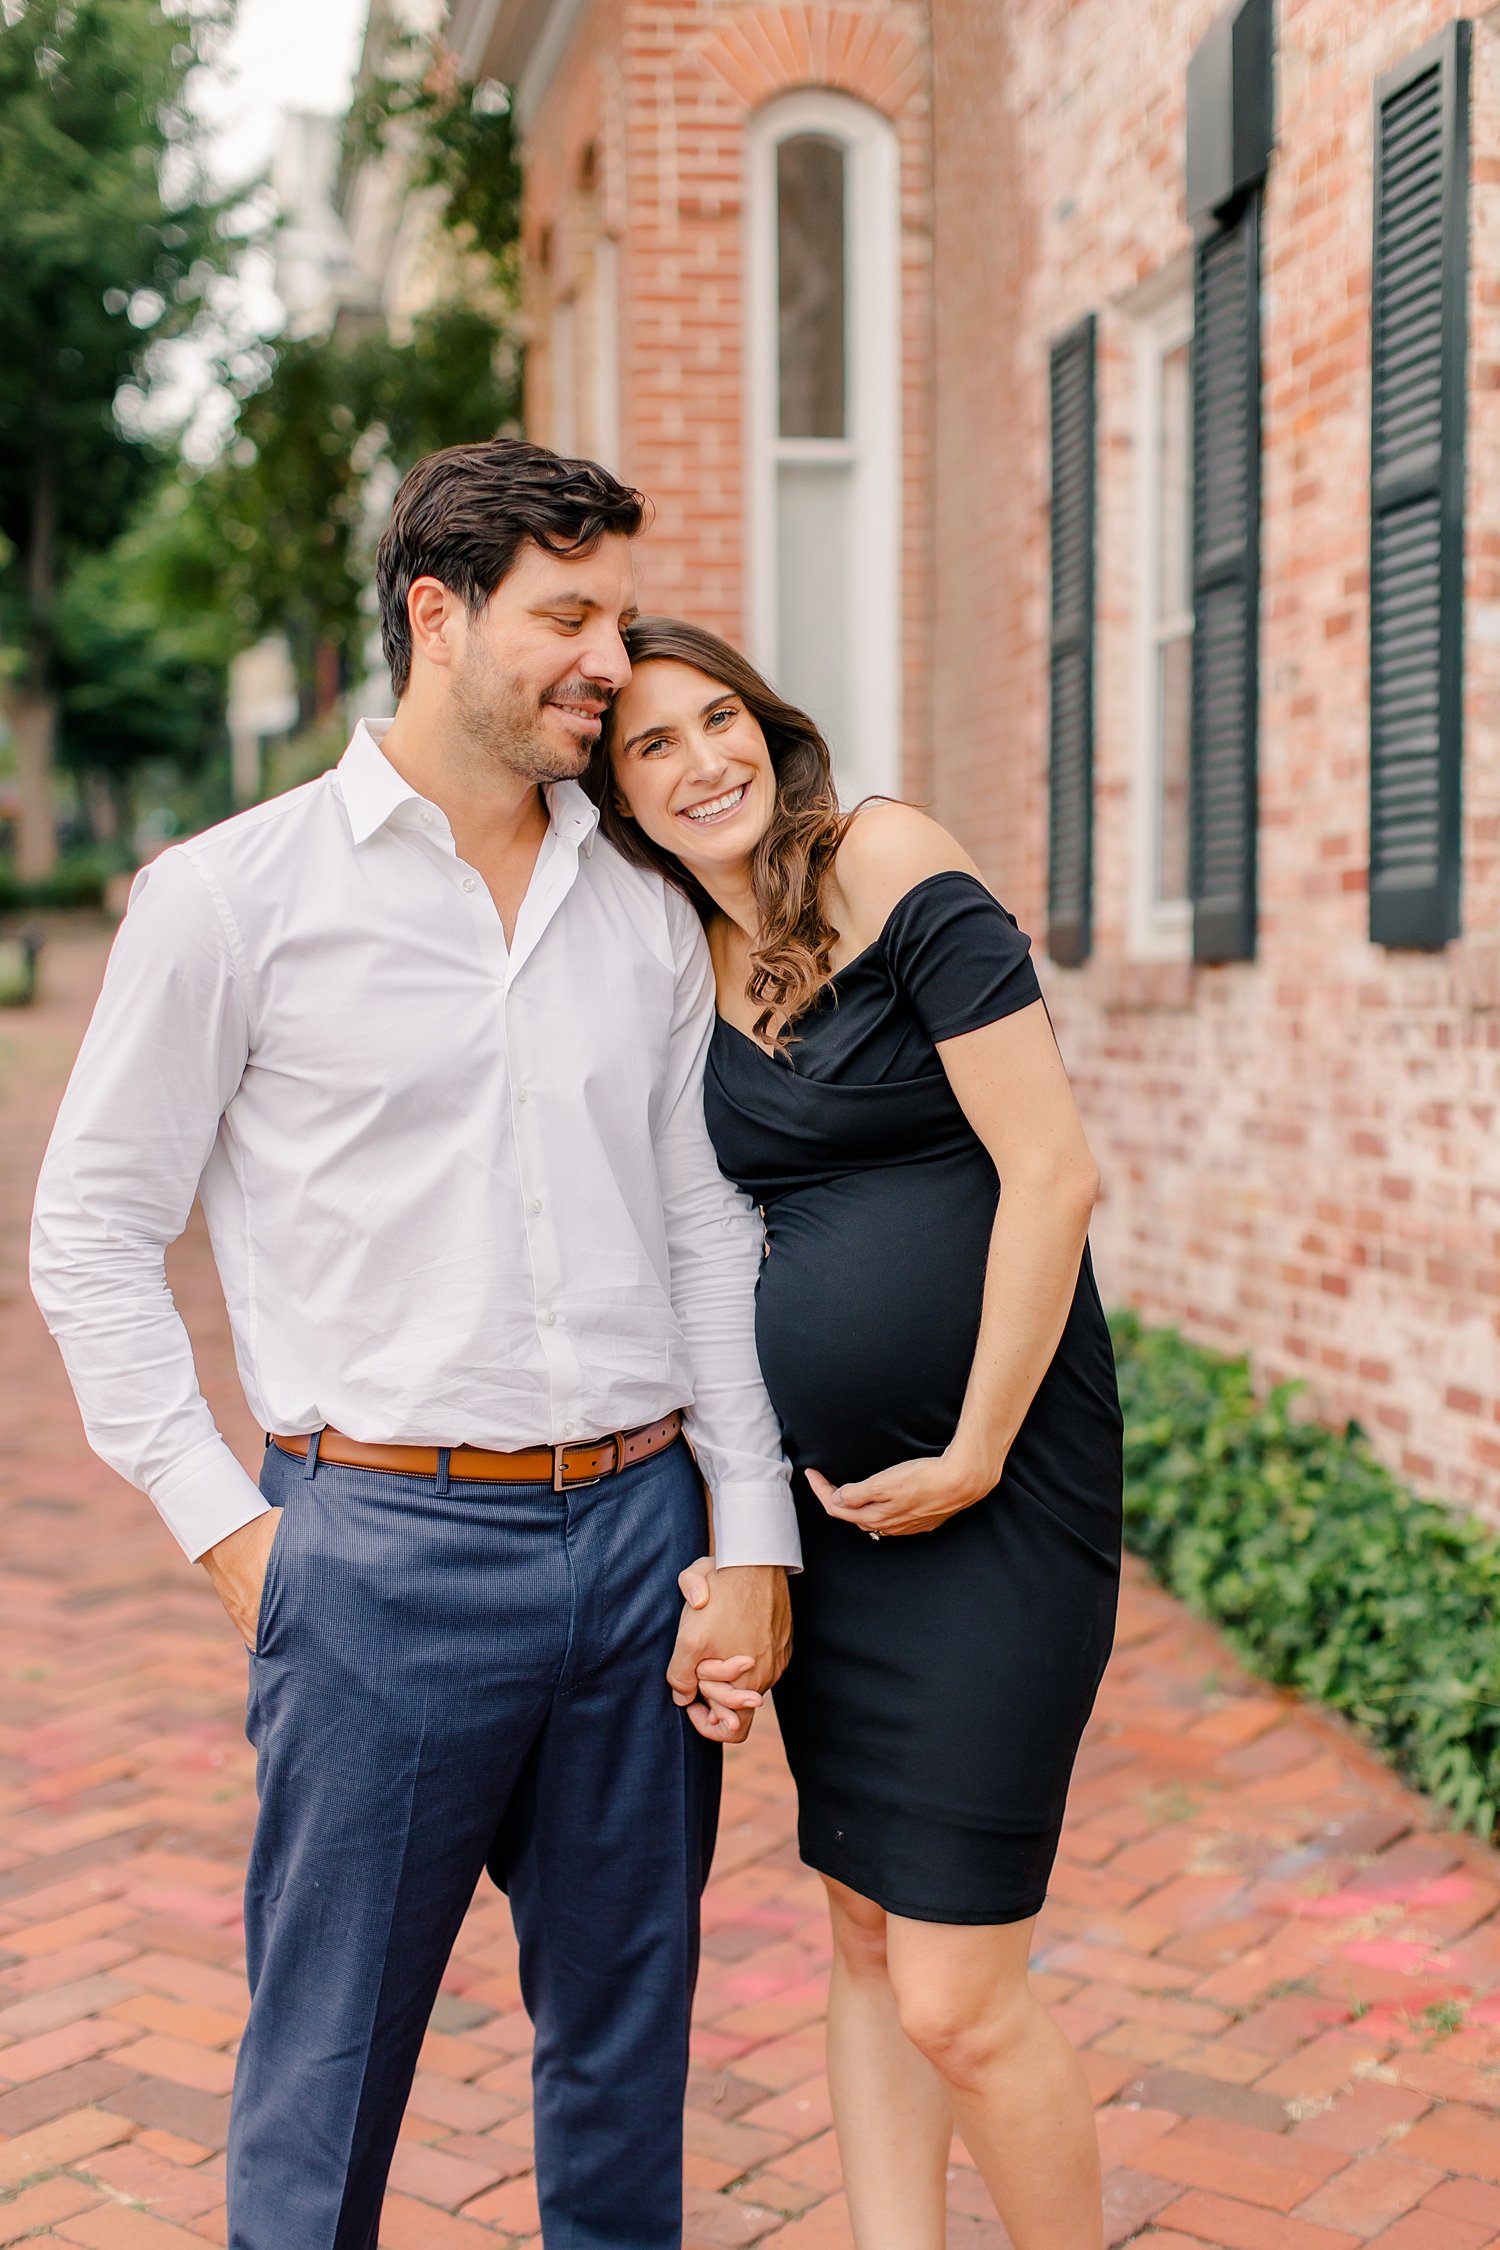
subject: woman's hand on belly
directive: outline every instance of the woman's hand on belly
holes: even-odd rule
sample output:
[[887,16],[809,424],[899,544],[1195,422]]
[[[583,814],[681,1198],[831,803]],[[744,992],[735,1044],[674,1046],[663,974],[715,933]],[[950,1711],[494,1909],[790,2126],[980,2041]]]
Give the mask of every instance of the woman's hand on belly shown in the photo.
[[813,1494],[830,1516],[872,1536],[908,1536],[930,1531],[985,1497],[998,1480],[998,1472],[981,1483],[947,1454],[899,1462],[862,1481],[836,1486],[817,1469],[805,1472]]

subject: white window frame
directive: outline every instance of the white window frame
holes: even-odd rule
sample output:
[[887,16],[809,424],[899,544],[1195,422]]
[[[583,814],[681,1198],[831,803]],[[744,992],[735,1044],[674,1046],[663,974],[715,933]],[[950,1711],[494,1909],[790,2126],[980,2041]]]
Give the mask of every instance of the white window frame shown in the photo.
[[1176,264],[1141,294],[1134,306],[1137,456],[1134,652],[1135,698],[1130,798],[1131,816],[1130,952],[1142,960],[1188,960],[1192,950],[1191,900],[1163,901],[1158,895],[1160,777],[1159,647],[1173,630],[1180,631],[1185,619],[1159,620],[1155,614],[1163,532],[1159,471],[1165,359],[1193,339],[1191,270]]
[[[777,685],[776,507],[778,467],[791,461],[852,464],[849,642],[843,656],[851,703],[836,752],[841,791],[851,803],[872,792],[899,793],[902,778],[901,477],[900,167],[897,134],[889,121],[860,101],[831,91],[804,89],[776,98],[752,118],[749,137],[747,357],[748,568],[750,644],[754,660]],[[810,132],[837,141],[845,151],[846,334],[848,342],[848,438],[787,440],[779,435],[779,313],[777,289],[777,150],[783,140]]]

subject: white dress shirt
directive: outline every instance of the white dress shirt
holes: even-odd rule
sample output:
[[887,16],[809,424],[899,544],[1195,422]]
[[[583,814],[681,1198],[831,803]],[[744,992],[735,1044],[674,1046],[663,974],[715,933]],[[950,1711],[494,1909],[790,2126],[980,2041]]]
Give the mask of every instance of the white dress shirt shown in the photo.
[[64,1356],[95,1451],[148,1494],[192,1558],[262,1511],[261,1495],[214,1425],[164,1273],[164,1253],[201,1193],[248,1402],[264,1429],[294,1435],[329,1425],[359,1440],[505,1449],[590,1439],[688,1407],[687,1427],[713,1499],[716,1553],[723,1564],[800,1562],[788,1473],[755,1355],[753,1301],[763,1231],[752,1206],[719,1172],[702,1118],[701,1081],[715,1004],[707,946],[689,903],[596,837],[597,811],[575,782],[548,788],[550,822],[509,946],[486,883],[458,857],[447,818],[402,779],[377,747],[385,726],[362,721],[337,770],[165,852],[138,878],[41,1172],[33,1229],[32,1287]]

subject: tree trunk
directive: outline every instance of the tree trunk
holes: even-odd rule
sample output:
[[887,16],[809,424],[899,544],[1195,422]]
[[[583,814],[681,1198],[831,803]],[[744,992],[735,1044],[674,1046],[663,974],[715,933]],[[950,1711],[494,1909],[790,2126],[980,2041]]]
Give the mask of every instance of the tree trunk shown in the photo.
[[336,644],[326,640],[318,642],[315,659],[315,715],[320,721],[336,709],[342,685],[340,652]]
[[22,882],[44,881],[57,864],[56,812],[53,783],[57,704],[53,675],[57,503],[55,465],[50,445],[44,439],[37,449],[33,470],[30,533],[25,564],[30,614],[25,675],[12,692],[10,707],[17,752],[19,795],[15,871]]
[[53,794],[53,774],[56,725],[56,697],[52,692],[32,693],[28,685],[11,700],[10,717],[16,746],[19,789],[15,860],[17,878],[24,883],[40,883],[53,873],[57,863],[56,815]]

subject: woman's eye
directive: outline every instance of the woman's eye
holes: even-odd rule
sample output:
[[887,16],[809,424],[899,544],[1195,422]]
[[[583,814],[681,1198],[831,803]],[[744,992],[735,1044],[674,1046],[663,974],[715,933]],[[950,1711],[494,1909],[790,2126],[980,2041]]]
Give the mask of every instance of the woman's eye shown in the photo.
[[706,723],[709,728],[717,728],[721,722],[726,723],[732,721],[737,714],[737,708],[732,706],[722,708],[710,714]]
[[642,757],[647,757],[666,749],[668,745],[664,738],[654,738],[639,746],[638,754]]

